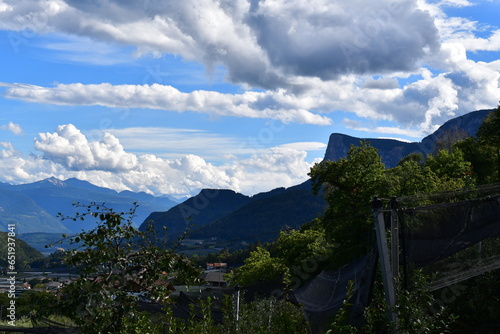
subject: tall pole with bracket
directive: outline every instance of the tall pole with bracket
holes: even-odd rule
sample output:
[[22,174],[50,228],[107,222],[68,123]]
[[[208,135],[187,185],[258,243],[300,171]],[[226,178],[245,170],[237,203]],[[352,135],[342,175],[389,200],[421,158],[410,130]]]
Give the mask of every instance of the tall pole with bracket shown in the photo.
[[389,308],[388,313],[389,321],[394,324],[394,333],[398,334],[397,325],[397,317],[394,309],[396,302],[396,295],[394,282],[394,278],[392,273],[389,254],[386,234],[385,229],[385,224],[382,207],[382,201],[375,195],[372,204],[372,210],[373,210],[376,235],[382,274],[385,295]]
[[397,199],[394,195],[390,201],[391,211],[391,256],[392,272],[394,277],[399,277],[399,225],[397,213],[398,203]]

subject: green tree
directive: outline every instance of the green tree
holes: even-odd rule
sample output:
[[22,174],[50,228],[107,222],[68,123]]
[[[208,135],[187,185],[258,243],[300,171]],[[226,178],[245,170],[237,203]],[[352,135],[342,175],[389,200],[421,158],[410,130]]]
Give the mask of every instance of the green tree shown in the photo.
[[[284,333],[293,334],[304,334],[309,333],[307,323],[303,315],[301,308],[285,300],[277,300],[272,297],[264,299],[258,299],[250,303],[242,303],[241,308],[240,317],[237,326],[226,326],[221,333],[239,333],[252,334],[256,333],[269,334],[280,334]],[[233,322],[228,324],[235,324]]]
[[480,145],[490,147],[494,154],[493,158],[494,162],[494,166],[496,166],[496,180],[493,181],[497,182],[500,181],[500,104],[496,109],[491,112],[490,113],[483,122],[478,129],[476,136]]
[[474,137],[472,137],[457,143],[456,147],[460,149],[464,154],[464,158],[472,164],[472,175],[477,180],[477,184],[488,184],[496,182],[497,178],[497,171],[495,158],[496,150],[494,147],[486,145],[481,145],[478,139]]
[[365,253],[371,247],[373,234],[373,220],[369,203],[374,195],[387,196],[388,182],[385,172],[385,167],[375,148],[369,145],[368,141],[361,141],[359,146],[352,145],[346,157],[336,161],[324,161],[313,166],[309,174],[313,182],[313,189],[317,194],[321,188],[329,205],[322,219],[328,237],[339,246],[332,256],[331,261],[333,266],[340,266]]
[[479,184],[486,184],[500,182],[500,105],[495,110],[491,111],[477,130],[476,136],[457,143],[455,146],[464,152],[465,159],[471,162],[473,167],[473,174]]
[[317,194],[322,186],[324,187],[325,193],[329,206],[326,216],[335,217],[341,217],[350,216],[354,213],[358,213],[366,210],[366,205],[375,194],[378,194],[384,181],[384,175],[385,167],[376,149],[370,145],[368,141],[361,141],[359,146],[351,146],[346,157],[336,161],[324,161],[313,166],[309,174],[313,182],[313,189]]
[[223,305],[221,309],[223,316],[221,323],[215,324],[213,320],[211,308],[212,300],[209,298],[199,301],[199,313],[196,313],[192,303],[189,311],[191,311],[190,318],[186,320],[174,317],[171,310],[167,309],[166,321],[167,325],[165,330],[161,333],[184,334],[225,334],[229,333],[234,334],[251,334],[260,333],[264,334],[282,333],[291,334],[295,333],[300,334],[304,334],[309,332],[307,324],[300,307],[285,300],[278,300],[273,297],[263,299],[259,298],[251,302],[246,302],[244,298],[240,298],[239,318],[237,322],[235,317],[234,302],[232,296],[226,295],[223,301]]
[[332,254],[337,246],[328,241],[326,235],[324,228],[319,220],[317,219],[305,225],[301,230],[281,231],[279,237],[274,243],[266,245],[267,249],[264,247],[257,247],[257,249],[251,252],[249,257],[245,260],[245,264],[234,271],[231,275],[232,282],[242,285],[247,285],[262,279],[271,280],[282,278],[284,283],[293,289],[297,288],[320,272],[329,262]]
[[296,289],[321,272],[324,268],[329,266],[332,256],[337,250],[337,246],[328,239],[324,228],[321,224],[320,220],[316,219],[299,230],[282,231],[276,243],[276,256],[289,268],[290,276],[291,288]]
[[397,166],[387,171],[386,174],[389,180],[390,193],[394,196],[407,196],[432,192],[436,189],[437,177],[432,171],[430,167],[424,165],[423,158],[421,154],[414,153],[402,159]]
[[76,222],[90,216],[96,218],[96,228],[79,233],[70,239],[72,244],[83,244],[82,250],[67,250],[66,264],[77,268],[80,276],[77,280],[62,288],[56,303],[47,312],[61,313],[74,321],[84,333],[133,333],[137,331],[151,331],[155,326],[146,314],[139,312],[137,308],[137,293],[141,293],[151,299],[164,303],[171,292],[170,279],[173,278],[187,284],[200,282],[200,272],[183,256],[174,251],[161,248],[148,236],[148,232],[140,232],[133,225],[132,219],[135,215],[136,204],[129,212],[118,213],[103,205],[93,203],[87,206],[81,206],[86,212],[77,213],[75,217],[62,217]]
[[472,166],[470,162],[466,160],[462,151],[457,148],[450,150],[439,150],[435,154],[427,156],[425,160],[420,154],[411,154],[400,161],[396,167],[389,169],[386,173],[390,187],[390,193],[394,196],[399,197],[433,193],[475,186],[475,179],[472,174]]
[[470,187],[475,185],[475,180],[472,175],[472,167],[470,162],[465,160],[463,152],[458,149],[453,149],[452,151],[442,150],[433,155],[429,155],[426,160],[424,166],[429,168],[437,176],[437,181],[435,184],[435,189],[431,192],[437,192]]
[[282,231],[276,243],[277,254],[283,261],[289,267],[295,264],[312,258],[317,259],[326,259],[336,247],[327,241],[324,227],[320,226],[316,226],[318,227],[299,230]]
[[243,286],[251,284],[259,280],[273,280],[282,278],[286,283],[290,275],[289,269],[280,258],[272,257],[269,251],[261,247],[257,247],[256,250],[250,253],[250,257],[245,260],[245,264],[228,275],[228,278],[233,285],[238,284]]
[[324,161],[312,167],[310,174],[316,192],[323,188],[328,204],[328,208],[322,219],[328,237],[339,246],[332,255],[332,264],[340,266],[365,253],[371,245],[373,240],[373,219],[369,204],[374,195],[384,198],[407,196],[440,192],[474,186],[475,180],[472,174],[471,163],[465,159],[463,152],[457,148],[450,150],[441,150],[432,155],[428,155],[425,160],[418,154],[412,154],[402,159],[396,167],[386,170],[376,149],[370,146],[367,141],[361,141],[359,146],[351,146],[346,157],[337,161]]

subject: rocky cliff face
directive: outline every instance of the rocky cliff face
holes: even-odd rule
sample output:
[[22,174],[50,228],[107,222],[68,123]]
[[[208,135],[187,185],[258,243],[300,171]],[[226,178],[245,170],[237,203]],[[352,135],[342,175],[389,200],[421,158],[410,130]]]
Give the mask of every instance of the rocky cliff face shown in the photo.
[[426,137],[420,142],[405,142],[389,139],[361,138],[353,137],[338,133],[334,133],[330,136],[328,145],[325,154],[324,160],[336,161],[346,156],[351,145],[359,146],[360,140],[365,139],[374,147],[377,149],[383,163],[389,168],[396,166],[400,159],[411,153],[420,153],[426,155],[434,152],[437,143],[446,139],[447,136],[454,133],[459,133],[464,136],[473,136],[483,120],[491,110],[478,110],[453,119],[445,123],[432,134]]
[[[401,158],[413,152],[419,151],[419,143],[411,143],[388,139],[374,139],[364,138],[369,142],[371,146],[375,147],[381,157],[383,163],[389,168],[395,166]],[[324,160],[336,161],[347,156],[347,153],[351,145],[358,146],[363,138],[353,137],[338,133],[334,133],[330,136]]]

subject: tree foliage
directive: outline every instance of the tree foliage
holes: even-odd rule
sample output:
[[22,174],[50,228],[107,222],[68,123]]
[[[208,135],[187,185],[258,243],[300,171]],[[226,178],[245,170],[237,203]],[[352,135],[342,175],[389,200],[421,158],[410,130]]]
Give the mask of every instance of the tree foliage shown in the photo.
[[297,230],[282,232],[273,247],[272,253],[262,248],[251,253],[244,266],[240,267],[235,273],[234,279],[241,284],[247,284],[264,277],[271,279],[287,274],[296,287],[301,285],[318,273],[322,269],[330,269],[339,267],[366,253],[374,245],[373,220],[370,203],[374,195],[387,198],[394,196],[409,196],[462,188],[474,185],[474,179],[471,174],[471,163],[465,160],[462,152],[458,148],[451,151],[442,150],[424,158],[417,153],[405,157],[395,168],[385,169],[377,150],[366,141],[362,141],[359,146],[352,146],[349,151],[347,157],[336,161],[323,161],[312,168],[310,173],[316,193],[322,190],[329,205],[323,216]]
[[346,157],[337,161],[324,161],[312,167],[310,174],[316,192],[323,187],[328,204],[328,208],[322,219],[327,235],[339,246],[333,254],[331,259],[334,266],[340,266],[367,252],[373,243],[373,220],[370,208],[370,201],[375,195],[385,198],[425,194],[470,187],[475,184],[471,164],[460,149],[441,150],[424,158],[421,154],[412,154],[402,159],[396,167],[389,169],[385,169],[377,150],[366,141],[361,141],[359,146],[351,146]]
[[374,195],[385,196],[387,189],[387,180],[385,176],[385,167],[375,148],[369,145],[368,141],[361,141],[359,146],[351,146],[346,157],[337,161],[324,161],[313,166],[309,174],[313,182],[313,189],[316,193],[323,187],[328,207],[322,219],[328,237],[339,246],[332,256],[331,261],[333,266],[340,266],[353,259],[365,253],[371,247],[373,235],[371,213],[369,204],[371,199]]
[[[23,240],[17,238],[15,239],[16,251],[15,253],[16,259],[15,265],[16,269],[29,269],[32,262],[37,260],[41,260],[45,257],[40,252],[29,245]],[[9,241],[8,242],[9,237],[7,232],[0,232],[0,247],[6,254],[0,258],[0,266],[7,268],[8,267],[7,254],[8,245]]]
[[425,162],[425,166],[429,167],[436,177],[436,183],[434,188],[431,192],[438,192],[458,189],[470,187],[475,185],[475,180],[472,176],[472,167],[470,162],[465,160],[463,152],[458,149],[452,149],[451,151],[443,150],[438,151],[436,154],[428,156]]
[[487,184],[496,182],[500,182],[500,106],[489,114],[477,130],[476,136],[460,142],[455,145],[464,152],[465,159],[473,164],[473,173],[479,184]]
[[79,249],[67,250],[66,264],[78,270],[79,278],[62,288],[55,304],[49,311],[55,310],[72,319],[84,333],[114,333],[135,332],[136,326],[145,327],[152,326],[144,313],[139,312],[137,307],[138,293],[150,299],[165,303],[171,291],[171,279],[187,284],[199,282],[200,272],[183,256],[172,250],[161,248],[144,232],[138,231],[133,225],[132,220],[135,214],[136,205],[128,212],[118,213],[103,205],[93,203],[87,206],[79,206],[85,210],[74,217],[62,217],[66,219],[71,219],[76,222],[90,216],[96,218],[96,227],[88,231],[83,231],[71,237],[71,243],[84,245]]
[[466,160],[462,151],[458,148],[454,148],[450,151],[446,150],[441,150],[431,155],[427,155],[425,161],[421,154],[412,154],[402,159],[397,166],[386,171],[386,175],[388,179],[389,191],[391,195],[400,197],[434,193],[471,187],[475,185],[475,179],[472,174],[472,166],[470,162]]
[[313,166],[309,174],[313,182],[313,190],[317,193],[322,186],[325,190],[325,196],[328,202],[329,206],[326,216],[337,217],[341,217],[350,216],[354,213],[366,211],[366,203],[369,203],[371,197],[379,192],[384,182],[384,177],[385,167],[375,148],[371,146],[368,141],[361,141],[359,146],[351,146],[346,157],[336,161],[324,161]]
[[425,166],[424,164],[422,155],[414,153],[404,158],[393,168],[387,174],[389,179],[390,193],[395,194],[404,194],[405,196],[432,192],[436,186],[437,178],[429,166]]
[[324,227],[320,226],[316,226],[315,228],[307,228],[300,230],[283,231],[281,232],[276,244],[277,254],[282,260],[284,264],[291,268],[296,264],[306,261],[312,258],[325,261],[336,247],[336,246],[328,241],[325,232]]
[[223,318],[221,322],[216,324],[213,319],[211,308],[212,299],[200,300],[200,311],[197,317],[193,306],[191,310],[190,318],[186,320],[175,318],[170,310],[167,310],[166,319],[166,326],[161,333],[184,334],[224,334],[228,333],[241,334],[252,334],[259,333],[266,334],[297,333],[304,334],[309,332],[306,320],[304,318],[300,307],[285,300],[278,300],[273,297],[269,298],[257,299],[251,302],[246,302],[241,294],[238,320],[236,320],[233,298],[229,297],[224,299],[222,308]]
[[228,279],[234,284],[238,284],[244,286],[249,285],[259,280],[269,280],[282,279],[286,282],[290,274],[289,270],[280,258],[272,257],[269,251],[261,247],[257,247],[256,250],[250,253],[250,257],[245,260],[245,264],[236,271],[228,275]]

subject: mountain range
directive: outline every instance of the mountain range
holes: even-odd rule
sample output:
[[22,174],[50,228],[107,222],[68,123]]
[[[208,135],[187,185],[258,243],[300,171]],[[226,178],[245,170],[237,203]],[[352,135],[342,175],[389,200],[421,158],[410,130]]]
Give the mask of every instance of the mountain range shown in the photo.
[[178,238],[189,228],[189,239],[216,240],[218,244],[222,243],[235,247],[259,240],[263,242],[270,241],[276,238],[281,230],[289,228],[298,228],[303,224],[319,216],[324,210],[326,203],[321,195],[315,196],[312,192],[312,185],[309,180],[299,185],[288,188],[279,188],[252,196],[246,196],[230,190],[204,189],[197,195],[165,212],[156,212],[151,214],[139,229],[145,230],[150,222],[155,228],[157,235],[163,236],[163,228],[167,229],[167,236],[169,241],[174,241]]
[[[56,218],[59,212],[64,216],[73,216],[78,209],[72,203],[88,204],[92,202],[103,203],[119,212],[128,212],[135,201],[139,204],[134,221],[143,231],[150,222],[161,238],[166,227],[168,240],[173,241],[184,233],[189,226],[190,238],[217,240],[237,247],[241,242],[268,241],[274,239],[282,229],[296,228],[318,216],[324,209],[326,204],[321,195],[313,196],[310,181],[288,188],[279,188],[252,196],[248,196],[224,189],[204,189],[199,194],[180,203],[166,197],[157,197],[144,193],[135,193],[128,191],[117,192],[113,190],[95,186],[88,182],[72,178],[64,181],[54,178],[51,178],[29,184],[13,185],[0,182],[0,229],[6,230],[7,224],[16,223],[17,232],[23,234],[44,232],[43,241],[48,238],[47,233],[74,233],[94,227],[95,221],[75,222]],[[449,137],[458,136],[462,138],[474,135],[481,122],[491,110],[479,110],[450,120],[420,142],[405,142],[392,139],[365,139],[377,149],[387,168],[394,167],[400,159],[411,153],[431,153]],[[358,145],[361,139],[341,134],[335,133],[330,136],[324,159],[336,161],[346,156],[351,145]],[[28,240],[37,240],[32,234]]]
[[281,230],[296,229],[305,223],[309,222],[322,214],[326,207],[326,203],[321,193],[317,195],[313,194],[311,180],[289,188],[279,188],[267,193],[258,194],[250,198],[247,204],[225,216],[197,229],[194,229],[190,235],[191,238],[205,238],[209,236],[225,242],[230,246],[236,247],[257,241],[264,242],[275,240]]
[[[371,145],[377,149],[382,161],[387,168],[393,168],[404,157],[412,153],[421,153],[424,157],[428,154],[434,152],[438,143],[445,142],[453,137],[460,137],[456,139],[464,139],[467,137],[474,136],[483,119],[493,110],[478,110],[450,120],[445,123],[441,126],[433,133],[423,138],[421,142],[404,142],[399,140],[374,138],[366,139]],[[351,145],[359,145],[361,138],[352,137],[347,135],[336,133],[330,135],[328,146],[325,153],[324,160],[336,161],[346,156]]]
[[[246,197],[228,190],[204,190],[198,195],[164,212],[153,212],[140,228],[144,230],[147,224],[153,224],[157,232],[162,234],[162,229],[167,228],[167,236],[171,239],[178,238],[190,226],[189,238],[211,240],[237,247],[249,242],[259,241],[263,242],[275,239],[281,230],[288,228],[296,228],[320,215],[327,205],[321,195],[313,196],[310,180],[289,189],[280,188],[250,197]],[[411,153],[431,154],[441,142],[441,144],[458,136],[462,139],[475,135],[478,127],[491,110],[479,110],[448,121],[420,142],[407,142],[391,139],[366,139],[378,152],[386,168],[392,168],[404,157]],[[341,134],[335,133],[330,136],[324,159],[334,161],[346,157],[351,145],[358,145],[362,139]]]
[[4,184],[0,186],[0,230],[7,231],[8,224],[15,224],[18,233],[41,232],[41,231],[50,232],[69,232],[66,226],[53,216],[43,209],[32,199],[28,195],[12,190]]
[[7,224],[15,223],[18,233],[48,232],[59,233],[74,233],[91,228],[95,225],[95,221],[88,219],[76,222],[57,218],[59,213],[65,216],[74,216],[76,212],[82,210],[74,205],[75,201],[86,206],[92,202],[102,203],[118,212],[128,212],[133,206],[134,201],[138,203],[135,220],[137,227],[153,211],[167,210],[178,203],[166,197],[157,197],[144,193],[135,193],[128,191],[117,192],[110,189],[96,186],[88,182],[72,178],[63,181],[56,178],[50,178],[36,182],[27,184],[12,185],[5,183],[0,183],[0,228],[6,230]]

